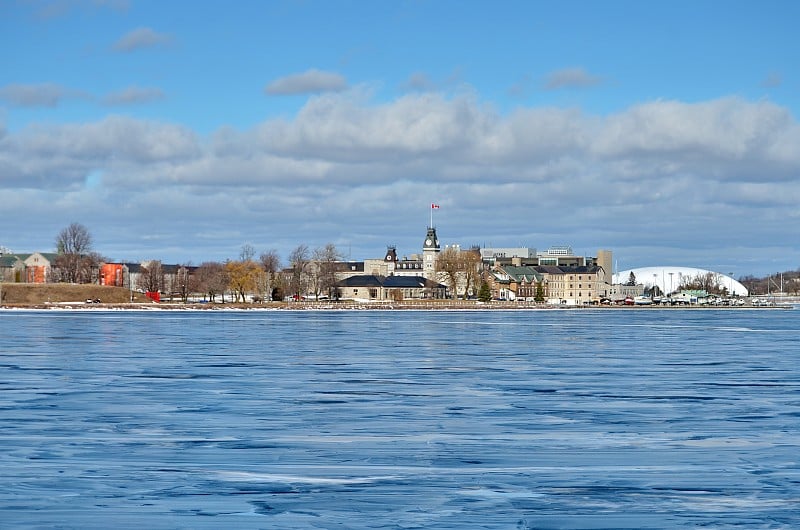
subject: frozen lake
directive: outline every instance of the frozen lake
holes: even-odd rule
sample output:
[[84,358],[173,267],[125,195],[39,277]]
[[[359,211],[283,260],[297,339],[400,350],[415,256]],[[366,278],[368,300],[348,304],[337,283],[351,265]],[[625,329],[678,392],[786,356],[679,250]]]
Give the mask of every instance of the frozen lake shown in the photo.
[[800,526],[800,316],[799,310],[645,310],[460,311],[196,312],[0,311],[0,528],[644,528],[707,527],[796,528]]

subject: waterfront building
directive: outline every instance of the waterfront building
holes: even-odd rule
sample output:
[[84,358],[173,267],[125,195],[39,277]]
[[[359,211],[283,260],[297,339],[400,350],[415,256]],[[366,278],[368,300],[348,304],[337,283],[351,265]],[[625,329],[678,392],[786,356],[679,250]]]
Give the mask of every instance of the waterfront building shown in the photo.
[[[546,288],[546,301],[551,304],[572,305],[585,305],[598,302],[608,294],[602,281],[604,274],[603,268],[597,265],[579,266],[563,266],[541,265],[535,268],[543,277]],[[603,290],[599,291],[599,286],[603,286]]]
[[337,297],[341,299],[346,299],[370,301],[397,301],[419,299],[443,299],[447,297],[447,286],[420,276],[385,276],[365,274],[351,276],[336,283]]
[[[531,284],[523,279],[516,280],[517,272],[528,267],[542,277],[547,303],[574,305],[580,305],[597,302],[601,299],[610,296],[612,285],[612,251],[599,249],[595,257],[576,255],[571,246],[553,246],[542,252],[537,252],[532,248],[525,247],[509,249],[481,249],[481,254],[491,273],[486,276],[495,298],[507,299],[528,298],[532,288]],[[527,294],[521,295],[520,288]]]
[[488,283],[493,299],[506,300],[516,300],[535,301],[537,287],[541,285],[542,295],[546,295],[546,288],[543,275],[533,266],[500,265],[486,271],[483,278]]
[[0,282],[21,282],[24,277],[25,268],[24,259],[15,254],[0,254]]
[[604,283],[605,274],[602,267],[596,265],[582,266],[528,265],[495,265],[483,276],[489,284],[493,298],[505,300],[521,300],[531,301],[535,299],[540,284],[545,303],[556,305],[585,305],[597,303],[608,295],[611,288]]
[[23,260],[25,267],[25,281],[28,283],[45,283],[50,281],[57,254],[51,253],[45,253],[35,252],[26,256]]

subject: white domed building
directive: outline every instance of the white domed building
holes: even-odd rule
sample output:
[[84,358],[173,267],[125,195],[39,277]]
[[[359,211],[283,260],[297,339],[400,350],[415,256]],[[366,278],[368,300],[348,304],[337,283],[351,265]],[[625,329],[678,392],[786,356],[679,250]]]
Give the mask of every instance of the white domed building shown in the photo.
[[704,277],[709,274],[713,275],[720,286],[727,289],[729,293],[739,296],[748,296],[748,291],[746,287],[729,275],[703,269],[689,267],[667,266],[654,266],[637,268],[618,272],[613,275],[613,284],[623,284],[627,282],[632,271],[636,279],[637,284],[643,284],[648,290],[656,285],[662,293],[671,293],[679,289],[680,285],[686,280],[691,280],[698,277]]

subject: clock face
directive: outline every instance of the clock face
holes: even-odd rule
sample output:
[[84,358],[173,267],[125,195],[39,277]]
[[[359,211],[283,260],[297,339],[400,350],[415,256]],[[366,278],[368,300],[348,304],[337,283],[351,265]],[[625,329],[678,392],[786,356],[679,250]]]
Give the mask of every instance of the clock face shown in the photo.
[[431,239],[426,239],[425,244],[429,246],[433,243],[432,242]]
[[387,261],[391,261],[392,259],[392,258],[391,254],[387,254],[386,259]]

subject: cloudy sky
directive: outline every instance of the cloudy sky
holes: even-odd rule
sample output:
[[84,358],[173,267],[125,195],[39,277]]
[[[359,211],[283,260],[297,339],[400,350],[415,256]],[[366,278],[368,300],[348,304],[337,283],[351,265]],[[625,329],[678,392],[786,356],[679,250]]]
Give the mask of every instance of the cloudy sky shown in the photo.
[[113,260],[159,259],[180,263],[237,258],[244,243],[260,252],[274,248],[284,259],[299,243],[314,248],[332,242],[351,259],[379,258],[389,244],[405,255],[420,251],[433,202],[441,206],[433,216],[442,244],[546,247],[569,244],[579,254],[593,255],[601,248],[613,250],[619,269],[656,265],[694,266],[745,276],[800,268],[800,3],[795,1],[547,2],[264,0],[177,2],[123,0],[0,0],[0,245],[17,252],[53,251],[56,233],[73,221],[89,227],[98,251]]

